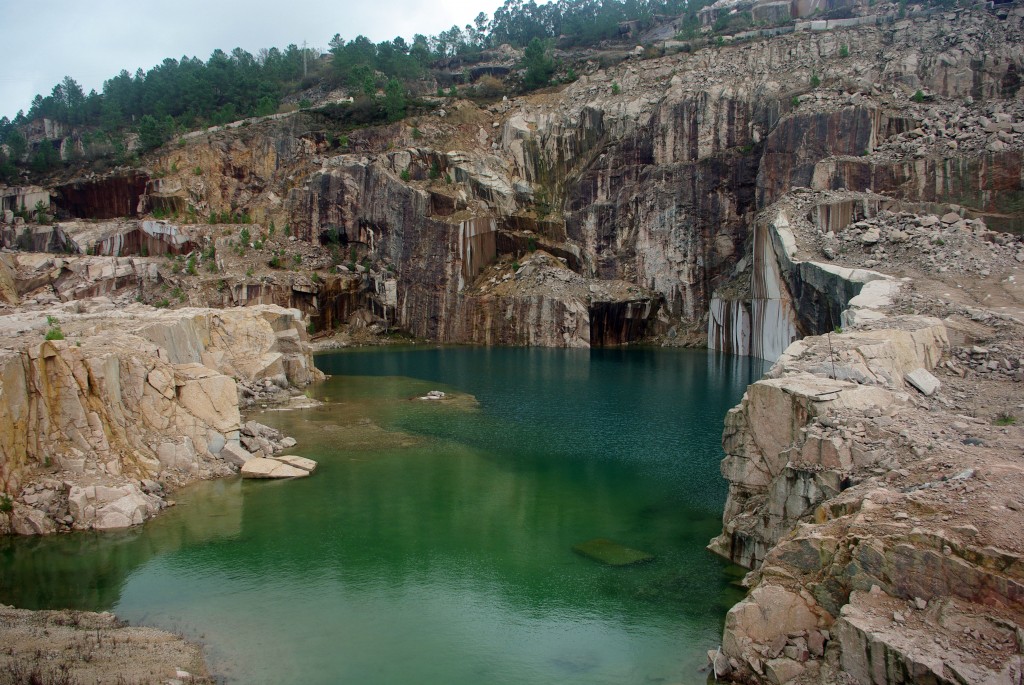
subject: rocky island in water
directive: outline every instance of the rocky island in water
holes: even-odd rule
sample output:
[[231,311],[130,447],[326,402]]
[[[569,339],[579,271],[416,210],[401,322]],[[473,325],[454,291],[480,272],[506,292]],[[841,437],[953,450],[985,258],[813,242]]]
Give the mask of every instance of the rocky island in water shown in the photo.
[[[300,477],[313,469],[287,436],[244,417],[250,408],[309,404],[303,390],[321,379],[312,350],[394,341],[587,348],[639,344],[704,347],[775,363],[724,419],[722,474],[730,486],[720,533],[707,548],[746,569],[746,597],[727,612],[720,644],[708,644],[709,670],[719,680],[768,683],[1021,683],[1024,676],[1024,191],[1024,3],[720,2],[629,18],[598,43],[561,38],[517,43],[497,20],[471,52],[435,55],[407,82],[381,71],[367,92],[338,77],[345,41],[314,64],[314,76],[264,113],[160,135],[132,126],[106,133],[43,103],[3,128],[0,241],[0,534],[30,536],[132,528],[159,514],[189,482],[235,475]],[[123,626],[113,615],[0,608],[0,682],[183,682],[210,678],[198,647],[166,632]]]

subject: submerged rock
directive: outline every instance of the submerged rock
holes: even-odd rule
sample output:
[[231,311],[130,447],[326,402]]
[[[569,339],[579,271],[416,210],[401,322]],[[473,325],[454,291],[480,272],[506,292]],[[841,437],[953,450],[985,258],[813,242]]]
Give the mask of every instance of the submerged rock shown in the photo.
[[604,538],[597,538],[573,546],[573,551],[596,561],[613,566],[623,566],[646,562],[655,559],[651,554],[624,546]]

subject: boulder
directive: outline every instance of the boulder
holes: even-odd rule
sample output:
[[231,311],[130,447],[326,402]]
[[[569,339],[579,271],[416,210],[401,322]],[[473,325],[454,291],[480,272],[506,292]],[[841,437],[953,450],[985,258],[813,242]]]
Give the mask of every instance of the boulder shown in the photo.
[[904,375],[904,380],[913,387],[926,396],[931,396],[940,388],[941,384],[939,380],[929,372],[922,368],[918,368]]
[[57,530],[54,522],[42,512],[31,507],[15,502],[11,512],[10,521],[12,530],[18,535],[44,535],[53,533]]
[[310,472],[273,459],[265,458],[253,458],[245,462],[241,469],[242,478],[259,479],[269,479],[303,477],[308,476]]
[[240,467],[252,459],[253,455],[245,449],[239,443],[233,442],[229,442],[224,445],[219,455],[227,462],[232,465]]

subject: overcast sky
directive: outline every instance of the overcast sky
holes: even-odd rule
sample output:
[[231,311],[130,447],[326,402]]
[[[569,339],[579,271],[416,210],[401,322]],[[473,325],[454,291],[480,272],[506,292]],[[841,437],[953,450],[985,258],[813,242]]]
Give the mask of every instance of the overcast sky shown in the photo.
[[410,41],[414,33],[434,35],[455,25],[463,27],[482,11],[491,17],[503,0],[247,0],[232,2],[217,0],[177,0],[173,2],[129,2],[122,0],[41,0],[37,2],[3,1],[4,33],[0,74],[0,116],[13,117],[20,108],[26,111],[37,92],[47,96],[64,75],[70,75],[86,90],[102,91],[103,81],[126,69],[132,74],[138,68],[149,69],[167,57],[196,56],[205,61],[216,47],[229,52],[238,46],[255,55],[260,48],[307,44],[325,50],[335,32],[347,40],[362,34],[377,42],[400,36]]

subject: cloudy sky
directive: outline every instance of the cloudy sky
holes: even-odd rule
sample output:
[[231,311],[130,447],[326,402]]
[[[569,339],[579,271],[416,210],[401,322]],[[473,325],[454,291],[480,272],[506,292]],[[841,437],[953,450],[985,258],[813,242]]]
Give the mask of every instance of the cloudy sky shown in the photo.
[[0,116],[13,117],[20,108],[27,111],[36,93],[47,95],[66,74],[72,76],[84,89],[101,91],[103,82],[125,68],[132,73],[138,68],[149,69],[167,57],[198,56],[205,61],[216,47],[228,51],[238,46],[254,54],[263,47],[307,44],[325,50],[335,32],[348,40],[362,33],[376,42],[400,36],[410,40],[414,33],[433,35],[454,25],[465,26],[482,10],[490,17],[503,0],[247,0],[231,2],[220,0],[177,0],[173,2],[145,2],[118,0],[43,0],[39,2],[4,2],[3,68],[0,72]]

